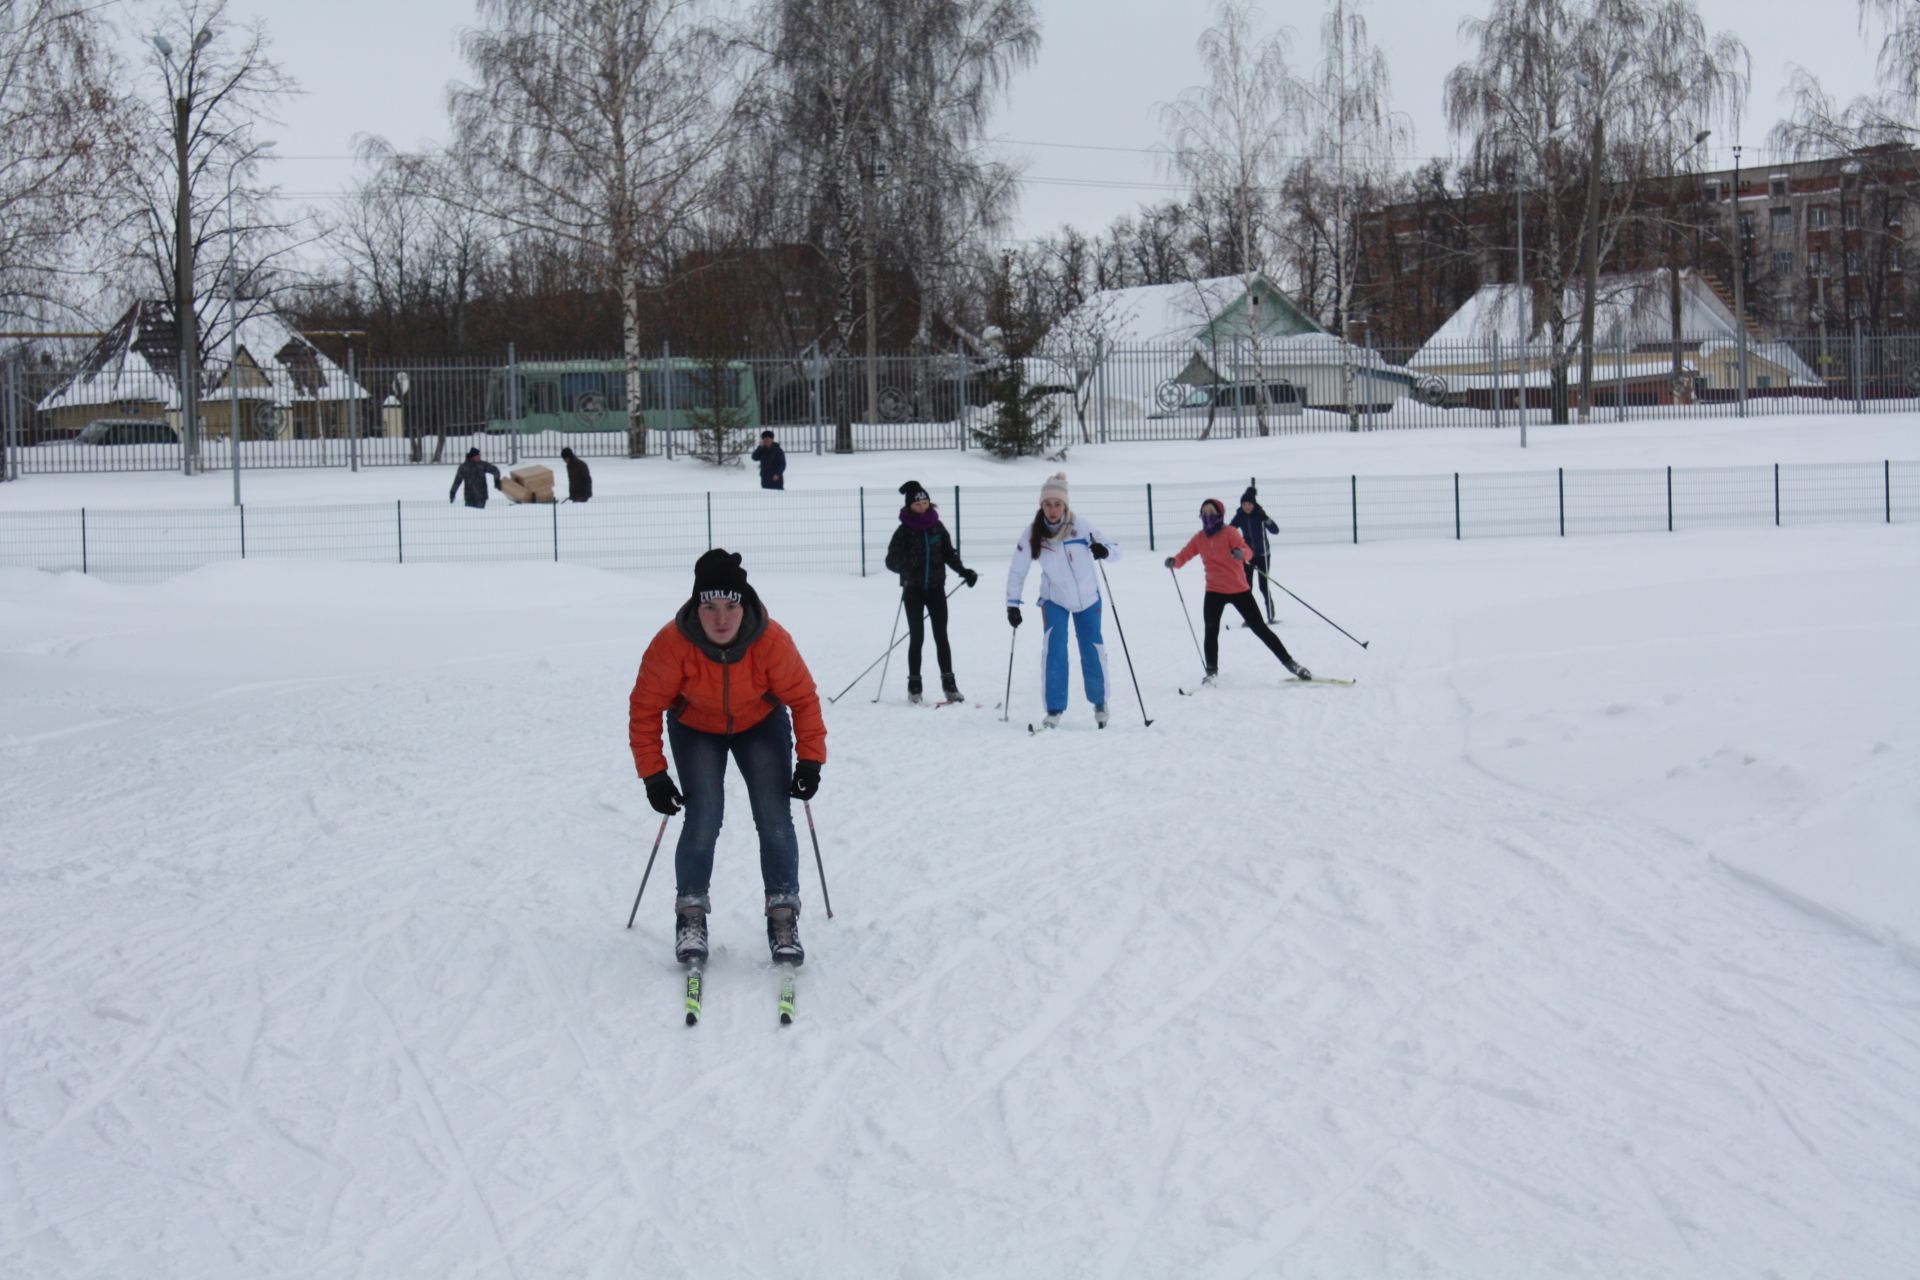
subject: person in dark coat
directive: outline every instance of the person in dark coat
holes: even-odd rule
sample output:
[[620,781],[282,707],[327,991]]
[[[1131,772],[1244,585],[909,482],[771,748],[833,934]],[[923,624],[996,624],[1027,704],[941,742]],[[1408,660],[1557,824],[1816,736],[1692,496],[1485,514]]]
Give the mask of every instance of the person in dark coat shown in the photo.
[[947,629],[946,567],[951,566],[970,588],[976,584],[978,574],[964,566],[926,490],[914,480],[900,486],[905,503],[899,514],[900,524],[891,538],[885,560],[886,567],[901,578],[902,601],[909,628],[908,663],[908,700],[918,704],[922,699],[922,659],[925,621],[931,620],[945,700],[953,703],[964,700],[957,687]]
[[470,448],[464,462],[458,466],[453,484],[449,491],[449,503],[454,502],[454,494],[464,485],[466,507],[483,510],[488,501],[487,478],[491,474],[495,490],[500,489],[501,477],[498,467],[484,461],[478,448]]
[[1269,581],[1265,575],[1270,572],[1269,534],[1278,534],[1279,528],[1258,502],[1257,488],[1250,486],[1241,495],[1240,507],[1229,523],[1242,534],[1252,558],[1243,566],[1249,587],[1256,585],[1256,569],[1258,573],[1257,583],[1266,606],[1266,623],[1277,623]]
[[583,503],[591,499],[592,493],[592,478],[587,464],[574,453],[570,447],[563,447],[560,455],[565,465],[569,488],[568,500],[575,503]]
[[786,466],[784,451],[775,441],[774,433],[770,430],[765,430],[761,433],[759,446],[752,451],[750,458],[758,464],[762,489],[784,490],[784,477]]

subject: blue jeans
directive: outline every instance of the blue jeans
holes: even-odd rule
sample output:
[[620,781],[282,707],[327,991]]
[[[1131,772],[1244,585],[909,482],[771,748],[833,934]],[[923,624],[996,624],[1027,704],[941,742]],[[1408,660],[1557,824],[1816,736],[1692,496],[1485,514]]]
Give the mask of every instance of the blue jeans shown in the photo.
[[789,787],[793,768],[791,723],[786,707],[779,707],[753,728],[732,734],[713,734],[685,727],[670,715],[666,730],[681,791],[685,796],[683,828],[676,847],[675,868],[679,896],[705,895],[709,892],[715,847],[723,821],[725,766],[730,752],[745,783],[759,839],[762,877],[766,893],[798,893],[798,843],[790,811]]
[[1079,647],[1084,690],[1089,701],[1098,707],[1106,702],[1106,662],[1101,633],[1102,602],[1098,601],[1080,612],[1071,614],[1063,607],[1051,601],[1042,601],[1043,633],[1042,655],[1046,705],[1049,715],[1064,712],[1068,701],[1069,671],[1066,630],[1070,616]]

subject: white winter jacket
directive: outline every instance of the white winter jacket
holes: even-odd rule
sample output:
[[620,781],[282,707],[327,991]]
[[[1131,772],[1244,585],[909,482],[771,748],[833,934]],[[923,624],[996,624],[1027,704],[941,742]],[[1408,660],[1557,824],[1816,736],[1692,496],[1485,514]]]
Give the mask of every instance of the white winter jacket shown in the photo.
[[[1089,521],[1070,512],[1061,537],[1044,539],[1038,559],[1042,572],[1039,600],[1053,602],[1075,614],[1101,601],[1099,564],[1090,551],[1093,542],[1107,546],[1109,558],[1118,559],[1122,549]],[[1032,528],[1031,522],[1020,532],[1008,572],[1007,603],[1009,607],[1021,605],[1026,579],[1034,561],[1031,544]]]

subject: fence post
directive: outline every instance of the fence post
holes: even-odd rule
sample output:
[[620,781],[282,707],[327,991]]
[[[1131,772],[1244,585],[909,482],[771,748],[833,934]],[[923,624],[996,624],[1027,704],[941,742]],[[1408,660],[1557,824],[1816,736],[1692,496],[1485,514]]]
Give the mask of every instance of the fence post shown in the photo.
[[[666,405],[666,417],[660,425],[666,434],[666,461],[674,462],[674,346],[663,339],[660,343],[660,401]],[[707,541],[708,548],[713,546],[712,530],[708,530]]]
[[[956,412],[956,433],[958,437],[960,451],[964,453],[967,449],[967,424],[970,404],[969,391],[969,368],[964,343],[956,338],[956,360],[958,371],[959,391]],[[956,485],[956,507],[958,492]],[[816,451],[818,442],[816,437]]]
[[1863,337],[1861,321],[1856,317],[1853,322],[1852,343],[1852,376],[1856,414],[1864,413],[1864,391],[1863,382],[1864,366]]
[[961,486],[957,484],[954,487],[954,529],[953,534],[955,554],[960,552],[962,546],[961,523]]
[[1147,518],[1149,530],[1149,551],[1156,550],[1155,539],[1152,486],[1149,482],[1146,486]]
[[1096,417],[1100,442],[1104,444],[1110,442],[1107,412],[1107,398],[1105,394],[1106,376],[1106,344],[1104,335],[1096,335],[1095,340],[1094,388]]
[[1352,542],[1357,545],[1358,539],[1357,500],[1357,474],[1350,475],[1351,510],[1352,522]]
[[[1743,418],[1747,416],[1748,402],[1748,337],[1745,317],[1743,313],[1736,315],[1737,330],[1736,369],[1738,416]],[[1744,254],[1735,269],[1740,272],[1745,273]],[[1736,213],[1736,236],[1739,233]],[[1735,200],[1739,197],[1736,191]]]
[[351,474],[359,471],[359,444],[360,434],[357,365],[354,353],[349,346],[347,353],[347,425],[349,436],[349,461]]
[[1616,422],[1626,421],[1626,397],[1625,346],[1623,341],[1616,344]]
[[1667,516],[1667,531],[1672,532],[1674,527],[1673,516],[1673,467],[1669,464],[1666,468],[1666,494]]
[[1773,467],[1774,475],[1774,508],[1775,524],[1778,528],[1781,524],[1780,469],[1780,464],[1776,462]]
[[560,504],[557,500],[551,503],[553,534],[553,557],[555,564],[559,563],[560,558],[559,549],[558,512]]
[[244,503],[237,506],[238,520],[239,544],[240,557],[243,561],[246,557],[246,535],[245,512]]
[[1499,338],[1497,332],[1492,339],[1493,395],[1494,425],[1496,429],[1504,427],[1504,365]]
[[0,370],[0,482],[16,479],[18,475],[14,444],[16,428],[15,400],[17,395],[17,363],[10,355],[3,370]]
[[82,558],[82,571],[84,576],[89,573],[88,538],[86,510],[83,506],[80,510],[81,526]]
[[1564,467],[1557,468],[1558,484],[1559,536],[1565,537],[1565,507],[1564,484]]
[[397,563],[404,564],[404,532],[401,500],[396,500],[396,537]]
[[[509,466],[517,466],[519,459],[520,426],[516,407],[510,422]],[[509,342],[507,348],[507,370],[509,387],[515,386],[517,361],[514,343]]]
[[710,490],[705,492],[706,523],[708,548],[712,550],[714,546],[712,512],[712,495]]
[[858,489],[859,513],[859,532],[861,577],[867,576],[866,557],[866,523],[864,501],[864,485]]
[[1460,474],[1456,471],[1453,476],[1454,502],[1455,512],[1456,542],[1462,539]]
[[1891,524],[1890,460],[1883,460],[1883,491],[1885,507],[1885,523]]

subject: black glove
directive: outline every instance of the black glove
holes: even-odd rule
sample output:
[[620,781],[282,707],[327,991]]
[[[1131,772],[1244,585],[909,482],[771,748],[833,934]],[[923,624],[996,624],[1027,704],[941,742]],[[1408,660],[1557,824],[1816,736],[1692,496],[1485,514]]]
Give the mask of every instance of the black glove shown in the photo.
[[656,812],[669,817],[678,813],[684,802],[684,797],[675,785],[667,771],[663,770],[643,779],[649,802]]
[[821,763],[802,759],[797,762],[789,792],[792,797],[809,802],[817,793],[820,783]]
[[976,585],[978,576],[977,572],[970,569],[964,569],[960,571],[960,575],[968,588],[972,588]]
[[1230,550],[1230,557],[1237,561],[1244,560],[1245,554],[1241,548],[1235,547]]
[[1007,609],[1007,618],[1010,626],[1017,628],[1021,625],[1022,621],[1021,609],[1017,606],[1009,606]]
[[1107,546],[1094,541],[1091,545],[1091,553],[1094,559],[1099,560],[1103,560],[1109,556],[1109,550]]
[[1164,566],[1171,571],[1177,568],[1175,557],[1169,556],[1164,559]]

